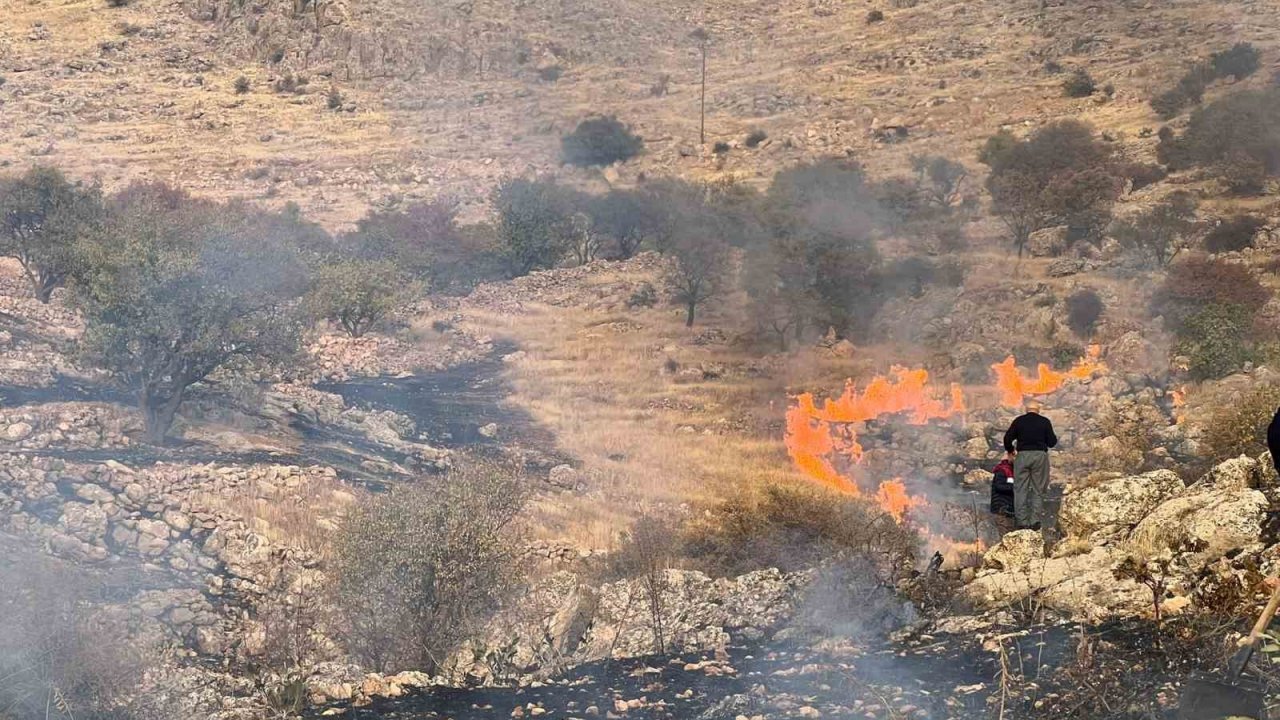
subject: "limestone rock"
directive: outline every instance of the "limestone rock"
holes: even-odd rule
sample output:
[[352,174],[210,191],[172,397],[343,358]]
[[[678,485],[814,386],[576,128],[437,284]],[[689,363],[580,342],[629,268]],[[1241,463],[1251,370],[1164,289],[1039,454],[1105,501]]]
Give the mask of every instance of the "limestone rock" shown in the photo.
[[1018,530],[1005,535],[1000,542],[990,549],[983,558],[983,566],[1004,570],[1026,569],[1035,561],[1044,559],[1045,550],[1043,537],[1039,531],[1031,530]]
[[1067,535],[1080,538],[1106,538],[1125,535],[1160,504],[1183,490],[1183,483],[1176,473],[1165,469],[1140,475],[1104,480],[1095,485],[1066,493],[1063,498],[1058,521],[1061,528]]
[[1269,503],[1262,493],[1252,489],[1214,488],[1199,492],[1189,492],[1161,504],[1141,521],[1130,536],[1130,541],[1142,552],[1149,555],[1172,549],[1187,541],[1200,541],[1206,544],[1204,551],[1198,554],[1201,562],[1220,557],[1233,550],[1243,549],[1258,543],[1262,530],[1261,526]]
[[1242,490],[1259,487],[1260,473],[1259,460],[1242,455],[1220,463],[1211,469],[1191,486],[1190,490],[1204,490],[1212,488]]

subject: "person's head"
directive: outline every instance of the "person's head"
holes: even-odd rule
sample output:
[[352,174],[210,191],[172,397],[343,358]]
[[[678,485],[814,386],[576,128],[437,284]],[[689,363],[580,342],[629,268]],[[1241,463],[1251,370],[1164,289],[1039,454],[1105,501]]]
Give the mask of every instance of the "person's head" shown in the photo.
[[1025,408],[1028,413],[1034,413],[1038,414],[1043,410],[1043,405],[1038,399],[1030,399],[1025,403]]

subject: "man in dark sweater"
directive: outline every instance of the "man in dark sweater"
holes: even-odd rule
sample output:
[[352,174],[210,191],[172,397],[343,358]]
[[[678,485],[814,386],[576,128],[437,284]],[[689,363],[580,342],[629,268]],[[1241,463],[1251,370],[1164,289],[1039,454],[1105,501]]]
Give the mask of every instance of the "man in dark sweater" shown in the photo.
[[1051,422],[1040,414],[1042,406],[1038,400],[1030,400],[1026,406],[1027,412],[1015,419],[1005,434],[1004,445],[1007,452],[1014,461],[1015,523],[1019,529],[1040,529],[1044,519],[1044,501],[1049,485],[1049,467],[1048,450],[1056,446],[1057,440]]

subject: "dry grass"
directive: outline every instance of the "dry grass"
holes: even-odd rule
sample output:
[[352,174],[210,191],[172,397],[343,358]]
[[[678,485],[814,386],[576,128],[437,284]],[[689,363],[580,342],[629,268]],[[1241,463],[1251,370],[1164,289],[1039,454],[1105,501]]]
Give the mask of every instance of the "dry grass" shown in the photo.
[[295,488],[284,488],[251,482],[238,486],[229,492],[197,494],[192,500],[193,505],[215,511],[224,511],[244,518],[250,528],[274,543],[284,544],[327,556],[330,550],[330,542],[342,519],[363,492],[335,478],[315,475],[305,485]]

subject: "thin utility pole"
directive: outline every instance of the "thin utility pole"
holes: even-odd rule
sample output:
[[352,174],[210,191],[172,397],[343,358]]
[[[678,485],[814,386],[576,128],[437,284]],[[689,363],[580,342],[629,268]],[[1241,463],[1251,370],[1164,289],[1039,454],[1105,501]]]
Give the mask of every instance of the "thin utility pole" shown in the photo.
[[700,126],[700,145],[705,145],[705,128],[707,57],[707,48],[709,35],[705,29],[697,28],[690,35],[699,42],[701,57]]

